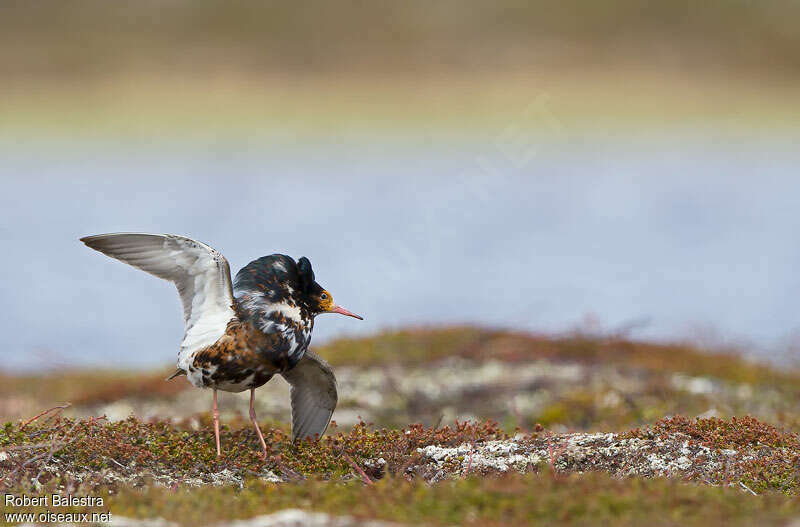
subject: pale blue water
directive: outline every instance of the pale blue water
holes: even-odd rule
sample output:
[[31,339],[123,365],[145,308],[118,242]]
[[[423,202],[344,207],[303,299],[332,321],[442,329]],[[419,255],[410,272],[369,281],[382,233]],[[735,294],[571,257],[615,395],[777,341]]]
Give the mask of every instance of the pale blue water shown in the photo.
[[226,255],[234,272],[252,259],[273,252],[310,257],[319,280],[342,305],[365,316],[365,322],[329,315],[319,317],[314,341],[411,325],[466,322],[550,332],[567,331],[592,314],[608,329],[645,317],[650,322],[633,335],[652,339],[694,336],[696,327],[713,328],[722,339],[752,343],[752,348],[769,354],[800,328],[800,153],[790,137],[717,139],[697,131],[640,138],[562,137],[557,141],[535,141],[519,156],[482,141],[390,138],[296,145],[233,140],[199,143],[0,141],[2,272],[0,359],[5,368],[75,365],[115,367],[158,365],[173,361],[183,331],[178,299],[171,285],[85,248],[77,239],[84,234],[119,231],[174,232],[204,240]]

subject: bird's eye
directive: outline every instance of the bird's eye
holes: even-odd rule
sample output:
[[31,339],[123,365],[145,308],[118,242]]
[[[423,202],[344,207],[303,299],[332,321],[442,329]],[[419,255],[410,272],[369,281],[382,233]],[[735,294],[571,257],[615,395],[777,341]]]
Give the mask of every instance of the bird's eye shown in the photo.
[[327,300],[328,298],[328,297],[327,293],[322,293],[320,296],[321,299],[323,300]]

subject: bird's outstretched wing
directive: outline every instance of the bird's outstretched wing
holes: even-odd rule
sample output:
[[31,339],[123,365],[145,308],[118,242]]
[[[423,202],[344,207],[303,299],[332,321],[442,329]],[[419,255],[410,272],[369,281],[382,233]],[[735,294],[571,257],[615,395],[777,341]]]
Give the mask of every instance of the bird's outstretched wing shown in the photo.
[[330,366],[326,361],[311,351],[306,351],[304,356],[294,368],[282,374],[291,386],[292,428],[292,441],[323,434],[327,428],[338,400],[336,379]]
[[185,330],[180,357],[187,356],[186,352],[202,348],[212,344],[223,334],[230,319],[234,317],[233,301],[229,264],[222,254],[205,244],[185,237],[168,234],[114,233],[89,236],[80,239],[89,247],[175,284],[181,299],[184,313]]

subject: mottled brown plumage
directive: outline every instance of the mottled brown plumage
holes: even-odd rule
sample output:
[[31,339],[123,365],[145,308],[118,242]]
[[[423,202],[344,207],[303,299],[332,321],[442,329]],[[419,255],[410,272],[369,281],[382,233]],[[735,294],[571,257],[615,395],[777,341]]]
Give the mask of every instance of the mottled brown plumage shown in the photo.
[[273,348],[279,338],[273,334],[266,334],[252,327],[251,322],[243,322],[235,318],[230,321],[223,336],[214,344],[199,351],[195,357],[192,367],[201,369],[204,386],[218,387],[226,385],[238,385],[249,379],[246,388],[255,388],[267,383],[275,373],[288,369],[288,359],[275,363],[278,354],[266,354],[258,351]]

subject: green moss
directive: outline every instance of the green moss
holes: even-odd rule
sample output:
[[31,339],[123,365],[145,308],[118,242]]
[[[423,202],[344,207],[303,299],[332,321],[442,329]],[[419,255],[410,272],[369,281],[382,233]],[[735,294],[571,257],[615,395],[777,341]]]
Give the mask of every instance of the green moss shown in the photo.
[[665,437],[678,433],[686,435],[706,446],[718,449],[735,449],[753,447],[790,448],[800,451],[800,440],[797,435],[780,429],[749,416],[741,417],[734,417],[729,420],[714,418],[689,418],[681,416],[676,416],[659,420],[652,426],[645,429],[632,430],[627,435],[631,437]]
[[[653,426],[628,432],[625,436],[645,439],[658,437],[662,438],[673,437],[677,434],[683,434],[693,441],[715,450],[728,449],[749,452],[749,460],[739,462],[733,472],[738,480],[744,483],[756,492],[777,491],[790,495],[800,495],[800,474],[797,469],[800,464],[800,439],[798,435],[775,427],[748,416],[726,420],[717,418],[695,419],[677,416],[658,421]],[[720,473],[718,482],[722,482],[730,474]]]
[[[72,420],[55,417],[38,420],[25,427],[7,422],[0,430],[0,446],[54,446],[53,460],[59,472],[42,471],[39,463],[18,471],[5,485],[13,493],[31,492],[31,480],[36,478],[46,491],[69,488],[76,494],[106,495],[114,514],[141,517],[164,517],[187,525],[250,516],[292,506],[410,523],[491,525],[543,523],[636,525],[646,520],[655,525],[697,525],[729,519],[731,525],[772,525],[800,512],[800,504],[778,494],[800,495],[800,484],[796,471],[800,439],[795,435],[749,417],[730,419],[693,419],[678,417],[657,421],[653,426],[628,432],[628,438],[674,438],[678,433],[715,451],[732,448],[750,453],[712,482],[721,485],[739,480],[763,496],[750,497],[735,489],[688,485],[669,480],[614,479],[599,473],[557,477],[545,469],[539,474],[491,476],[441,482],[431,486],[409,469],[423,460],[416,449],[428,445],[453,446],[508,437],[493,423],[460,423],[453,427],[427,428],[415,424],[402,430],[375,430],[363,422],[346,433],[339,432],[315,442],[291,443],[285,429],[263,429],[270,452],[266,460],[260,457],[257,439],[246,421],[234,421],[223,429],[224,457],[216,459],[210,423],[204,420],[199,431],[164,422],[143,423],[134,419],[110,423],[100,419]],[[185,482],[226,471],[243,478],[242,485],[190,488]],[[104,481],[98,472],[111,467],[126,483]],[[276,486],[260,479],[268,470],[290,481]],[[168,488],[156,486],[147,478],[168,474]],[[5,461],[2,469],[10,472],[21,460]],[[377,467],[366,461],[382,456],[387,464]],[[355,463],[374,484],[365,486]],[[707,478],[686,473],[687,478],[706,483]],[[67,474],[89,473],[76,480]]]
[[159,517],[185,525],[198,525],[274,512],[287,508],[301,508],[365,518],[376,518],[410,524],[491,526],[510,525],[612,525],[616,526],[659,525],[705,526],[712,525],[784,525],[787,520],[800,514],[800,503],[775,493],[754,497],[743,493],[738,489],[694,486],[664,479],[642,480],[618,480],[602,474],[586,474],[555,479],[547,473],[522,475],[512,474],[495,478],[471,478],[431,485],[398,477],[388,477],[369,486],[355,480],[338,483],[314,480],[274,485],[258,481],[248,481],[242,489],[231,487],[122,489],[114,495],[104,494],[114,515],[132,517]]
[[[215,454],[213,432],[208,420],[200,430],[194,431],[162,421],[144,423],[132,417],[123,421],[109,423],[102,419],[91,418],[79,421],[57,417],[41,422],[37,421],[26,427],[7,423],[0,433],[0,444],[21,447],[35,446],[44,452],[54,444],[53,459],[73,473],[98,470],[113,465],[124,475],[151,474],[166,474],[171,479],[203,477],[226,469],[243,477],[249,474],[261,474],[271,471],[291,479],[297,477],[340,478],[354,473],[353,462],[363,466],[365,460],[381,457],[388,463],[372,474],[376,479],[387,473],[402,472],[418,456],[417,449],[429,445],[457,445],[469,441],[508,438],[494,423],[458,423],[453,427],[427,428],[414,424],[402,430],[372,430],[363,422],[347,432],[324,436],[321,440],[292,443],[286,429],[263,428],[264,438],[271,451],[264,460],[257,438],[248,421],[235,421],[220,430],[224,456],[217,458]],[[35,476],[41,484],[58,483],[49,472],[39,474],[40,464],[32,464],[25,470],[19,470],[7,484],[24,487]]]

